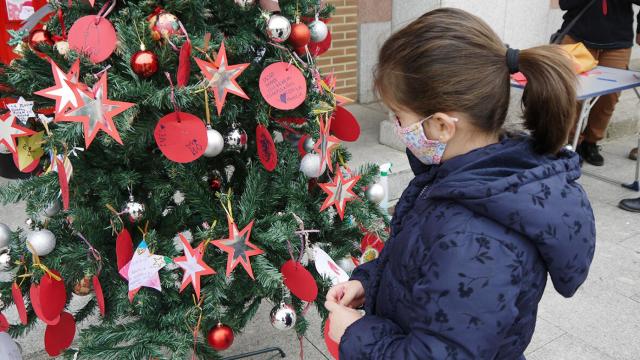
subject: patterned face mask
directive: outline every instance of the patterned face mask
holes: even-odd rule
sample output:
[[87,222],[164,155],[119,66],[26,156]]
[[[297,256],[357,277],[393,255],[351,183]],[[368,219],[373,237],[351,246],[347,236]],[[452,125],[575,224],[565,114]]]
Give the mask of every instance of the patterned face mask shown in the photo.
[[[420,161],[426,165],[432,165],[439,164],[442,160],[442,156],[444,153],[447,144],[436,140],[429,140],[424,133],[423,123],[433,117],[433,114],[408,127],[404,128],[401,127],[398,117],[396,115],[396,132],[406,146]],[[453,121],[458,121],[454,117]]]

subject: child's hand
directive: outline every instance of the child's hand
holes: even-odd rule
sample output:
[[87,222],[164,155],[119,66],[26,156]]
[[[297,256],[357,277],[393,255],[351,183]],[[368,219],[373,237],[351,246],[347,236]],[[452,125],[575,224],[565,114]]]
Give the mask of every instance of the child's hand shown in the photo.
[[326,301],[325,304],[326,309],[330,312],[329,317],[330,324],[329,337],[336,342],[339,343],[347,328],[355,322],[364,316],[361,312],[347,307],[331,301]]
[[361,282],[356,280],[346,282],[333,286],[328,292],[326,298],[327,302],[333,302],[351,308],[359,308],[364,304],[365,298],[365,294],[363,286]]

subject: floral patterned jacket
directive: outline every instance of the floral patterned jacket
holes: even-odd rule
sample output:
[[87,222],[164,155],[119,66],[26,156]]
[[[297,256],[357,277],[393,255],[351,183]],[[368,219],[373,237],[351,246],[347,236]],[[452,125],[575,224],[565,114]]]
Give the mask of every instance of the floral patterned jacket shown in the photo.
[[365,316],[347,329],[340,343],[340,359],[450,359],[524,359],[523,353],[531,339],[535,328],[537,309],[549,274],[557,292],[569,298],[586,279],[595,248],[595,221],[589,201],[583,189],[576,181],[581,173],[577,154],[565,150],[557,156],[545,156],[534,153],[530,137],[505,138],[500,142],[449,160],[438,166],[424,166],[408,152],[413,171],[416,175],[402,196],[392,221],[391,236],[379,258],[357,268],[351,278],[361,281],[365,290]]

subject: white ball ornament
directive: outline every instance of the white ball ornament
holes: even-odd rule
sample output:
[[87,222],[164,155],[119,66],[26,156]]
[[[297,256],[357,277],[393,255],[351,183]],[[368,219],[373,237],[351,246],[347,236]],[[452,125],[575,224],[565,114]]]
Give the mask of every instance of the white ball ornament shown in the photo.
[[384,188],[381,184],[377,183],[376,183],[367,188],[366,192],[367,199],[368,199],[372,202],[378,204],[384,199],[385,193]]
[[290,305],[282,303],[273,308],[270,314],[270,321],[273,327],[279,330],[289,330],[295,327],[297,317],[294,308]]
[[326,24],[317,19],[312,22],[308,26],[310,31],[311,37],[311,42],[319,42],[323,41],[327,38],[329,30]]
[[272,14],[267,22],[267,34],[269,38],[275,42],[280,43],[285,42],[289,37],[291,33],[291,24],[289,20],[285,17],[277,14]]
[[46,229],[32,231],[27,237],[27,241],[30,246],[27,248],[39,256],[45,256],[51,253],[54,249],[56,245],[56,239],[54,234],[50,230]]
[[0,223],[0,248],[2,248],[8,246],[11,236],[11,230],[6,224],[2,223]]
[[321,159],[319,155],[312,153],[308,153],[302,158],[301,162],[300,169],[307,177],[312,178],[316,178],[323,174],[326,169],[326,165],[321,167]]
[[209,128],[207,131],[207,146],[203,156],[208,157],[214,157],[218,155],[223,151],[224,147],[224,139],[222,135],[215,129]]

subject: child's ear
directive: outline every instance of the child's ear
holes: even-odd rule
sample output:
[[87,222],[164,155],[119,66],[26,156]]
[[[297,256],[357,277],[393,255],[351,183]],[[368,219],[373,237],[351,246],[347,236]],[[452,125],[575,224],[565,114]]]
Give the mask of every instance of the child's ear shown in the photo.
[[456,130],[456,124],[458,119],[450,116],[445,113],[439,112],[434,114],[431,118],[423,123],[423,126],[428,139],[442,142],[446,143],[452,139],[455,134]]

